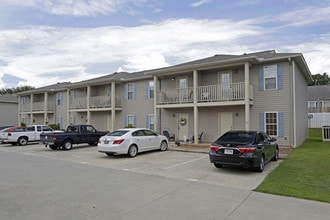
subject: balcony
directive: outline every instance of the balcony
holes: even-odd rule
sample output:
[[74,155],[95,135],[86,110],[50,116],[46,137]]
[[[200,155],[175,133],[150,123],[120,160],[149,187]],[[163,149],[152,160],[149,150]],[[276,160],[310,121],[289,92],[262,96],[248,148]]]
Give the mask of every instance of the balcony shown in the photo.
[[[239,83],[232,83],[228,85],[220,85],[198,86],[196,89],[197,94],[197,98],[196,102],[199,103],[211,102],[214,103],[226,102],[243,101],[245,100],[245,82]],[[157,104],[160,105],[179,104],[194,103],[194,91],[192,87],[184,89],[172,89],[162,90],[157,92]],[[253,86],[249,85],[250,100],[253,100]]]
[[76,98],[70,99],[69,109],[86,109],[87,107],[87,101],[86,97],[78,97],[80,98]]
[[[44,106],[45,102],[33,102],[32,105],[32,111],[35,112],[41,112],[45,111]],[[47,110],[48,111],[54,112],[53,111],[55,110],[55,106],[54,103],[48,103]]]
[[[95,96],[90,98],[90,108],[94,109],[99,108],[108,108],[112,107],[112,102],[111,97],[106,95],[107,96]],[[121,107],[121,98],[116,97],[115,100],[115,107]]]
[[[103,96],[94,96],[89,98],[89,108],[92,109],[103,109],[112,107],[112,101],[110,96],[105,95]],[[86,97],[83,97],[79,98],[75,98],[70,100],[70,110],[88,109],[87,108],[87,101]],[[115,107],[121,107],[121,98],[117,97],[115,99]]]
[[308,107],[308,112],[311,113],[326,113],[330,112],[330,107]]

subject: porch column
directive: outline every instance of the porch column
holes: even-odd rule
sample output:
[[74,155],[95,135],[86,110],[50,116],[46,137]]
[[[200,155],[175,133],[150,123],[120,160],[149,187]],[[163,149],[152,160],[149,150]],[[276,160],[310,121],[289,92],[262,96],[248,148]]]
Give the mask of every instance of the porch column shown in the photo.
[[111,131],[114,131],[115,129],[115,122],[116,110],[115,112],[116,105],[116,101],[115,96],[116,98],[115,89],[115,82],[111,82]]
[[47,109],[48,105],[48,94],[46,91],[44,94],[44,107],[43,105],[44,113],[44,121],[45,125],[47,121],[48,123],[48,107]]
[[198,144],[198,134],[199,130],[198,115],[197,98],[197,94],[198,90],[197,85],[198,87],[198,72],[199,71],[195,70],[193,72],[193,91],[194,114],[194,144]]
[[160,118],[157,109],[158,111],[157,107],[157,103],[158,97],[157,97],[158,85],[157,80],[158,82],[158,78],[155,74],[153,78],[154,84],[154,103],[153,107],[154,105],[154,111],[153,109],[154,115],[154,130],[160,133],[161,133],[160,122],[159,123]]
[[244,66],[245,80],[245,101],[245,129],[248,130],[250,129],[250,106],[249,102],[250,98],[249,89],[249,64],[247,61]]
[[31,112],[30,117],[28,122],[26,122],[26,126],[27,125],[31,124],[32,126],[34,117],[33,113],[33,110],[34,96],[35,95],[31,94],[30,107],[30,114]]
[[89,124],[91,123],[91,119],[90,104],[91,90],[91,86],[87,86],[87,95],[86,99],[87,113],[87,122],[85,123]]
[[22,113],[21,110],[22,112],[21,107],[22,103],[21,100],[21,96],[18,96],[18,119],[17,124],[19,127],[22,120]]
[[70,102],[71,98],[70,93],[70,89],[67,89],[67,101],[66,99],[67,103],[67,113],[66,122],[66,126],[70,125],[70,116],[71,118],[70,109]]

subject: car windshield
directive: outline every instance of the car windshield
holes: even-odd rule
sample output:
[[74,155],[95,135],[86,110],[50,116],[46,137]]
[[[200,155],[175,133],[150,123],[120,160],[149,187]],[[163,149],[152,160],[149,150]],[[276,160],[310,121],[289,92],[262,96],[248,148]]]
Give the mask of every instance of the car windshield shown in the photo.
[[220,144],[223,143],[229,143],[246,144],[251,143],[254,141],[255,133],[253,132],[228,132],[221,136],[217,141],[215,142]]
[[121,136],[127,133],[129,131],[127,130],[116,130],[118,131],[114,131],[112,132],[107,134],[107,136]]

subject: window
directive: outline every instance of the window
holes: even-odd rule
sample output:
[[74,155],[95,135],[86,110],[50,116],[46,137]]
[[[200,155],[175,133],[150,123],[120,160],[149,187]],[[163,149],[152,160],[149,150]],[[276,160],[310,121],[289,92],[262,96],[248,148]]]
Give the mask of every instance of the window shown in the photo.
[[155,130],[155,125],[154,116],[155,115],[151,114],[147,116],[147,128],[149,128],[151,130]]
[[155,98],[154,97],[154,81],[148,81],[147,88],[147,99]]
[[127,83],[127,99],[129,100],[133,100],[134,98],[134,84],[133,83],[129,83],[128,85]]
[[106,95],[110,97],[111,95],[111,86],[107,86],[106,89]]
[[26,97],[22,97],[21,100],[21,104],[23,105],[27,104],[27,102],[28,98]]
[[264,66],[264,86],[265,90],[272,89],[277,89],[277,65],[273,65],[271,66]]
[[283,88],[283,65],[279,64],[277,65],[271,65],[267,66],[259,67],[259,82],[258,80],[259,87],[259,91],[268,90],[282,90]]
[[265,130],[267,134],[273,136],[277,136],[278,134],[278,116],[277,112],[266,112],[265,115]]
[[62,105],[62,93],[57,93],[56,96],[56,105]]
[[135,126],[136,122],[135,124],[136,119],[135,121],[135,116],[133,115],[127,115],[126,117],[126,121],[125,126],[134,127],[135,127]]

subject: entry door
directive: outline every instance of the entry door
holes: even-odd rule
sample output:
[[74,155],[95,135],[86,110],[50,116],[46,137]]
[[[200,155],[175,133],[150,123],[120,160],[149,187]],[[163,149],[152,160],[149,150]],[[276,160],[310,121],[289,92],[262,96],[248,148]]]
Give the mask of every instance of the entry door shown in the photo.
[[[187,139],[191,138],[188,135],[188,113],[181,113],[177,114],[178,116],[177,120],[178,126],[178,139],[181,140],[185,141],[185,137]],[[185,123],[182,122],[185,121]]]
[[232,130],[233,124],[233,117],[232,112],[220,112],[218,115],[218,131],[219,135],[221,135],[230,130]]

